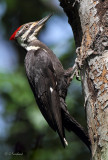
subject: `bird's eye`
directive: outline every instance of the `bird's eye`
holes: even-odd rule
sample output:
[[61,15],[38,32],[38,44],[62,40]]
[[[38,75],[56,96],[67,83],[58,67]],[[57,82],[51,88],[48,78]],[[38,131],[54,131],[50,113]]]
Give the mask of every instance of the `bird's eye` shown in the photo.
[[28,29],[29,26],[27,25],[26,24],[25,29]]

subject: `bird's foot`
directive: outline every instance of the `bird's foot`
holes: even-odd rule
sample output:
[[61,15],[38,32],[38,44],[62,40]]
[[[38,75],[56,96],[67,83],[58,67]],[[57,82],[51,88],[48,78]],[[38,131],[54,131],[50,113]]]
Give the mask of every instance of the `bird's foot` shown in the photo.
[[81,50],[81,47],[79,47],[76,49],[77,59],[76,57],[75,62],[73,66],[74,67],[69,68],[66,72],[65,75],[69,77],[69,82],[68,83],[69,85],[72,80],[73,80],[74,76],[76,76],[76,78],[79,82],[80,80],[80,71],[83,65],[83,61],[81,57],[81,52],[80,54]]
[[72,81],[74,76],[76,76],[76,79],[80,81],[80,74],[78,65],[77,60],[77,58],[76,58],[74,66],[72,68],[72,73],[70,79],[70,81]]

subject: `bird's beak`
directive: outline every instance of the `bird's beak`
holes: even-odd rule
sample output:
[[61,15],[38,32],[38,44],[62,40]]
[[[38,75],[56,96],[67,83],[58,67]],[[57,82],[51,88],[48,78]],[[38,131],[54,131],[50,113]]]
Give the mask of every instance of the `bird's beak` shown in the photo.
[[51,13],[50,15],[49,15],[45,17],[39,21],[37,22],[33,22],[33,27],[34,25],[33,29],[34,27],[34,33],[37,34],[47,21],[52,15]]
[[50,15],[49,15],[45,17],[39,21],[38,21],[37,25],[40,26],[42,25],[43,26],[52,15],[51,13]]

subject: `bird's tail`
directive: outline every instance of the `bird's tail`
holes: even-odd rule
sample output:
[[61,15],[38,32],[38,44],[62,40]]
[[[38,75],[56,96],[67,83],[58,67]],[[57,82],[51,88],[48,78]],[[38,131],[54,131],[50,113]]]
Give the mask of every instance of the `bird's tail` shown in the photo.
[[52,110],[51,114],[52,112],[52,120],[53,128],[56,132],[57,130],[57,132],[64,147],[69,144],[68,143],[67,140],[66,142],[64,127],[62,119],[61,106],[60,102],[59,97],[56,90],[53,90],[52,94],[51,95],[50,100],[51,104],[50,105]]
[[71,116],[68,112],[62,109],[63,124],[65,128],[69,131],[73,131],[86,145],[89,149],[91,152],[91,145],[90,140],[88,135],[84,130],[82,126]]
[[57,131],[59,136],[63,146],[65,149],[65,146],[68,146],[68,143],[65,137],[64,129],[63,127],[62,133],[58,128]]

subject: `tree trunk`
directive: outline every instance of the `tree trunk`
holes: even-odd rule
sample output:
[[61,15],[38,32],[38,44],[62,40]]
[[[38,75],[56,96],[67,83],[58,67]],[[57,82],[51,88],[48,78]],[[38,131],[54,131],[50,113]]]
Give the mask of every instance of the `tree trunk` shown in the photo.
[[81,79],[85,102],[84,107],[86,111],[87,117],[87,119],[88,131],[91,143],[92,155],[92,159],[95,160],[108,160],[108,0],[60,0],[60,4],[63,8],[68,17],[69,21],[70,24],[73,30],[76,46],[76,47],[80,47],[77,50],[77,57],[81,75]]

